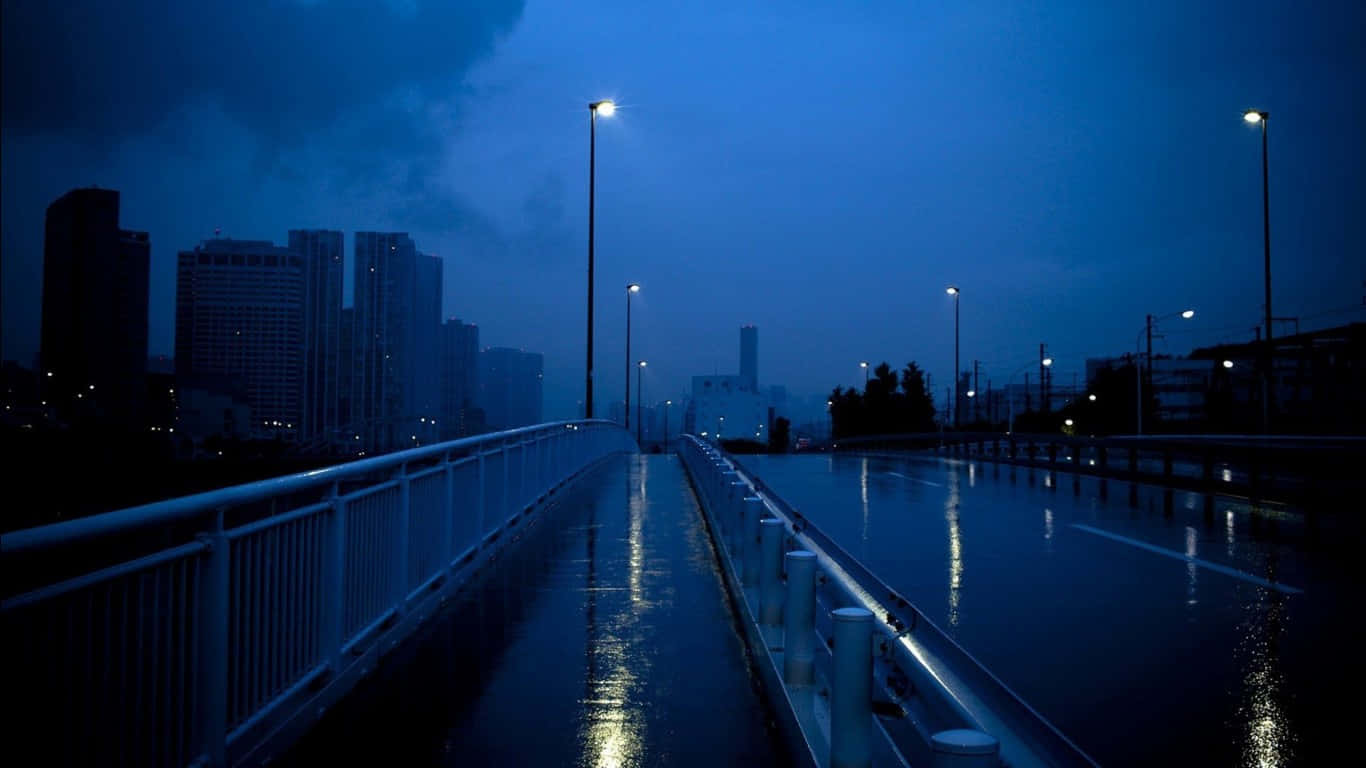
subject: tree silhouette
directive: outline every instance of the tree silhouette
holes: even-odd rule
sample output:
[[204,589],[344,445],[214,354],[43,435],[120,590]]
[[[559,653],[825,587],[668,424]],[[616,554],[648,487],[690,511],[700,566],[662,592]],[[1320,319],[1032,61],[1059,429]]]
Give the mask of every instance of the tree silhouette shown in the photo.
[[936,427],[932,397],[926,390],[923,373],[916,363],[909,362],[899,375],[884,361],[875,368],[862,393],[852,388],[844,390],[836,387],[829,397],[833,439],[862,435],[887,434],[933,431]]

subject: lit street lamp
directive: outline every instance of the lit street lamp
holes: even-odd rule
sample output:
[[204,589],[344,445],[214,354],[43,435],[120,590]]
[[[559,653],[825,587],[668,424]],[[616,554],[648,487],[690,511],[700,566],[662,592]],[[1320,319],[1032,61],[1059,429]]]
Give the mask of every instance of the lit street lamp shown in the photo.
[[[1010,388],[1013,382],[1013,378],[1021,372],[1033,366],[1032,362],[1022,366],[1011,374],[1007,381],[1006,391],[1009,404],[1009,413],[1008,434],[1013,434],[1014,430],[1014,406],[1015,398]],[[1040,363],[1046,368],[1051,368],[1054,362],[1051,357],[1045,357]]]
[[946,293],[954,297],[954,310],[955,328],[954,337],[955,347],[953,381],[952,417],[955,428],[959,425],[959,410],[957,406],[957,394],[959,390],[959,298],[961,291],[956,285],[951,285],[946,288]]
[[1273,390],[1271,385],[1274,350],[1272,339],[1271,247],[1269,229],[1269,183],[1267,129],[1269,113],[1261,110],[1246,110],[1243,115],[1244,120],[1251,124],[1260,124],[1262,142],[1264,244],[1264,291],[1265,295],[1264,318],[1264,342],[1262,409],[1262,420],[1263,432],[1269,432],[1269,400]]
[[631,294],[639,292],[640,288],[639,284],[631,283],[626,286],[626,328],[625,361],[626,369],[624,382],[625,388],[625,427],[629,432],[630,422],[630,394],[629,373],[631,366],[630,362],[631,356],[630,351],[631,329]]
[[668,436],[669,424],[669,409],[672,403],[671,399],[665,401],[664,435],[664,443],[663,443],[665,452],[668,451],[669,440]]
[[[1157,317],[1150,314],[1146,315],[1145,329],[1139,331],[1136,341],[1136,347],[1146,332],[1147,344],[1147,356],[1146,369],[1147,387],[1150,392],[1152,388],[1152,329],[1155,322],[1179,315],[1183,319],[1191,319],[1195,314],[1194,309],[1187,309],[1182,311],[1170,313]],[[1137,417],[1136,422],[1136,434],[1141,436],[1142,430],[1144,378],[1142,374],[1143,368],[1140,360],[1136,360]],[[1143,355],[1140,347],[1136,352],[1136,356]]]
[[865,371],[865,395],[869,379],[869,363],[866,361],[860,361],[859,366]]
[[638,364],[637,403],[637,443],[639,444],[641,440],[641,424],[640,409],[643,398],[643,390],[641,385],[641,381],[643,370],[647,365],[646,360],[640,360]]
[[603,100],[589,103],[590,115],[590,180],[588,236],[586,367],[585,419],[593,419],[593,336],[594,282],[594,236],[595,214],[595,150],[596,120],[599,114],[605,117],[612,116],[616,107],[611,100]]

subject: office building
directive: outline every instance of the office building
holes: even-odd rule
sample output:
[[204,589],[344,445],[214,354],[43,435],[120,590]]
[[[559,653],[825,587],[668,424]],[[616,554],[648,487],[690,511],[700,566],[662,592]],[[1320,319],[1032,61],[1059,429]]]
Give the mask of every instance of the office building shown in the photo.
[[439,434],[443,440],[468,436],[483,431],[483,418],[476,405],[479,389],[480,352],[478,326],[465,323],[458,318],[451,318],[441,325],[440,360],[441,405],[439,425]]
[[486,421],[491,428],[499,430],[542,423],[543,355],[505,347],[491,347],[482,351],[480,376],[481,400]]
[[342,422],[339,412],[340,398],[339,390],[342,361],[340,344],[344,257],[342,231],[307,229],[288,231],[288,248],[303,257],[305,273],[303,306],[304,314],[304,365],[300,440],[310,443],[328,443],[337,439]]
[[266,241],[212,239],[177,255],[175,365],[178,390],[183,390],[187,402],[195,396],[189,390],[199,389],[228,398],[243,397],[250,411],[249,434],[255,438],[277,438],[293,442],[299,439],[304,408],[306,257]]
[[47,208],[45,226],[39,374],[43,396],[61,418],[131,429],[145,428],[142,418],[147,362],[150,248],[148,233],[119,229],[120,196],[116,190],[89,188],[71,190]]

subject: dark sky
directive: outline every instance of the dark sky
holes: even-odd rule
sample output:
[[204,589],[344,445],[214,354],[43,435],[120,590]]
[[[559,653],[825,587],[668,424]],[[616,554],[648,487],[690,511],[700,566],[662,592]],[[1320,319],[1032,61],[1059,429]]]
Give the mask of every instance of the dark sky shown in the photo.
[[287,228],[324,227],[355,230],[402,229],[445,260],[445,312],[480,324],[483,342],[545,352],[547,417],[571,416],[582,388],[588,100],[613,97],[623,107],[598,127],[598,400],[621,397],[624,284],[642,282],[634,316],[638,356],[648,358],[647,400],[682,393],[691,374],[738,370],[738,325],[760,326],[760,380],[812,395],[861,381],[857,360],[920,361],[942,395],[952,368],[953,313],[944,285],[962,285],[962,360],[980,359],[997,384],[1048,343],[1062,384],[1090,357],[1132,350],[1145,315],[1196,307],[1194,320],[1167,320],[1157,350],[1183,354],[1196,344],[1249,339],[1263,309],[1259,130],[1240,120],[1243,107],[1269,109],[1275,315],[1300,317],[1305,329],[1366,319],[1366,7],[1358,0],[1311,2],[1115,2],[789,3],[762,11],[731,3],[302,2],[3,0],[3,357],[30,362],[37,348],[43,209],[68,188],[93,184],[122,190],[123,226],[152,233],[151,352],[171,352],[175,255],[221,228],[227,236],[285,241]]

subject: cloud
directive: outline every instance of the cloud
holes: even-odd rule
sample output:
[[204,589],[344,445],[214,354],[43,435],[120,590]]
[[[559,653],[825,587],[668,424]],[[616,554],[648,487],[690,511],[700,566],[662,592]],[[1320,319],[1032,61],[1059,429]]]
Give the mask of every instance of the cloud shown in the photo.
[[149,133],[180,107],[205,102],[216,103],[271,150],[305,144],[313,134],[350,117],[351,131],[383,148],[404,141],[426,146],[435,140],[420,106],[427,98],[450,99],[467,70],[517,24],[522,12],[521,0],[490,0],[470,2],[383,3],[340,0],[304,4],[279,0],[111,3],[106,0],[7,0],[3,30],[3,121],[11,136],[56,135],[111,149],[124,138]]

